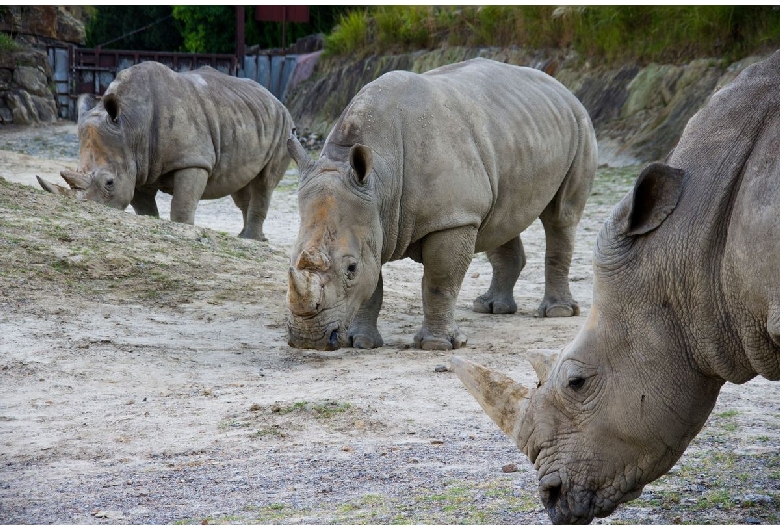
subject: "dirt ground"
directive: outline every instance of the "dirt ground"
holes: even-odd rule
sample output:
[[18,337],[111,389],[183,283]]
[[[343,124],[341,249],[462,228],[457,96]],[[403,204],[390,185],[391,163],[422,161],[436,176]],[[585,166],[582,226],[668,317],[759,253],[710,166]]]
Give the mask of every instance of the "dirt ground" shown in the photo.
[[[158,197],[162,219],[149,219],[91,204],[75,204],[39,190],[35,174],[61,184],[59,169],[76,166],[77,138],[73,123],[34,128],[0,127],[0,357],[0,524],[179,523],[398,523],[549,524],[538,498],[535,471],[511,441],[498,430],[447,368],[451,353],[414,350],[410,343],[422,320],[420,293],[422,267],[408,260],[385,265],[385,300],[378,325],[386,346],[372,351],[346,349],[326,353],[292,348],[286,344],[286,272],[289,250],[297,234],[296,169],[290,169],[275,193],[265,228],[268,244],[237,239],[242,217],[230,199],[200,202],[194,227],[169,223],[167,197]],[[760,378],[740,386],[726,384],[708,424],[670,474],[647,487],[644,494],[600,523],[779,523],[780,503],[780,386]],[[571,340],[589,312],[592,286],[591,257],[596,234],[612,207],[629,188],[637,168],[601,170],[580,228],[570,276],[573,295],[581,303],[582,317],[543,320],[533,316],[543,293],[544,236],[538,220],[523,236],[528,262],[515,289],[517,315],[484,315],[471,312],[471,301],[487,289],[492,273],[484,255],[475,256],[460,292],[455,316],[470,341],[458,354],[498,369],[530,385],[537,381],[522,352],[534,347],[560,348]],[[501,470],[515,463],[514,473]]]

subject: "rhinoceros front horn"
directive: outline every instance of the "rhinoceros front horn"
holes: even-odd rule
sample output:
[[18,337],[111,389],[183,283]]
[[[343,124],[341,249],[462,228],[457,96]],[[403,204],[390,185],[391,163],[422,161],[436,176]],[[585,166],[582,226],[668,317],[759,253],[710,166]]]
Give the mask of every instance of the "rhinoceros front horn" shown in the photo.
[[51,183],[37,175],[36,174],[36,178],[39,184],[45,191],[59,195],[75,197],[75,190],[63,187],[56,184]]
[[532,396],[533,390],[518,384],[510,378],[497,371],[492,370],[457,356],[453,356],[450,362],[453,369],[467,389],[482,407],[491,419],[508,435],[517,442],[523,421],[528,400]]
[[59,173],[69,186],[74,190],[84,190],[88,188],[92,181],[92,177],[84,173],[68,170],[64,170]]

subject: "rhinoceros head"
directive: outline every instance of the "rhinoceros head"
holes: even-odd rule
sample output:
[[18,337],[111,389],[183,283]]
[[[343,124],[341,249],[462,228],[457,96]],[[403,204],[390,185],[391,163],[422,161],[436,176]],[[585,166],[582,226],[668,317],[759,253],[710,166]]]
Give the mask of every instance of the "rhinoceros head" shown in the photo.
[[358,144],[349,149],[348,162],[341,162],[322,157],[316,161],[311,160],[297,139],[293,136],[288,141],[288,150],[299,167],[300,176],[298,197],[301,220],[298,237],[292,252],[289,273],[288,308],[288,342],[293,347],[333,350],[347,344],[347,330],[360,306],[372,296],[379,280],[381,262],[382,234],[378,210],[373,196],[371,179],[372,155],[368,148]]
[[76,198],[80,200],[90,200],[123,210],[129,205],[134,195],[136,180],[135,162],[128,137],[123,129],[127,127],[118,95],[109,90],[97,105],[91,95],[81,95],[77,102],[78,114],[79,161],[77,171],[65,170],[60,173],[62,177],[69,186],[68,188],[48,182],[38,176],[38,183],[47,191]]
[[588,523],[595,517],[606,517],[621,503],[638,497],[645,485],[662,475],[674,464],[710,414],[722,381],[703,375],[686,352],[684,334],[679,322],[688,316],[674,302],[668,287],[675,279],[667,266],[654,267],[649,256],[663,263],[664,244],[670,233],[659,234],[659,228],[677,205],[683,172],[660,164],[652,164],[639,177],[634,189],[616,208],[599,235],[594,258],[594,301],[587,320],[573,342],[556,355],[536,351],[530,360],[540,380],[536,388],[526,388],[506,376],[462,359],[452,358],[455,371],[486,412],[531,460],[538,472],[541,500],[554,523]]

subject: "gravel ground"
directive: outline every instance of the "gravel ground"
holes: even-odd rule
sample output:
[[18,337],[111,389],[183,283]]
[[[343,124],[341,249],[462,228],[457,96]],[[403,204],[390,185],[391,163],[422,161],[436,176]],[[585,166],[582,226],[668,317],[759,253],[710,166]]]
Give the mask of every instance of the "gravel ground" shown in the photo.
[[[0,127],[0,284],[0,524],[339,523],[548,524],[538,498],[535,472],[523,456],[483,413],[447,367],[448,353],[414,351],[409,343],[421,320],[420,267],[406,260],[386,266],[385,303],[378,323],[387,345],[371,352],[348,349],[328,353],[294,349],[286,345],[284,322],[288,252],[297,232],[296,172],[289,172],[275,193],[266,227],[267,244],[236,239],[241,215],[229,199],[200,203],[194,227],[168,223],[165,197],[160,197],[162,220],[143,218],[91,204],[75,204],[37,190],[36,174],[58,183],[60,169],[75,166],[78,151],[74,124],[36,128]],[[707,424],[672,471],[600,523],[780,523],[780,387],[760,378],[742,386],[726,385]],[[629,188],[638,168],[601,170],[580,229],[571,274],[573,293],[584,315],[568,319],[538,319],[533,316],[543,290],[543,233],[537,222],[523,236],[528,262],[515,291],[518,315],[480,315],[470,311],[471,301],[490,284],[490,267],[483,255],[475,256],[459,297],[455,314],[470,343],[458,353],[532,385],[536,377],[521,355],[527,348],[565,346],[587,316],[591,300],[591,250],[596,233],[610,209]]]

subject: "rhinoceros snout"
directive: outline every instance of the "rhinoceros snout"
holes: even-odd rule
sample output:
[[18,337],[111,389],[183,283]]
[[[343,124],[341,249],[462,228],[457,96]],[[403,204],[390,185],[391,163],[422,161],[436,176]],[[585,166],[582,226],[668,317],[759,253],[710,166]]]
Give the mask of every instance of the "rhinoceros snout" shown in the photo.
[[292,347],[304,349],[313,349],[325,351],[333,351],[339,349],[342,345],[342,341],[343,337],[340,336],[340,327],[336,327],[315,338],[309,334],[301,330],[297,329],[292,325],[288,324],[288,345]]
[[595,516],[591,508],[594,493],[582,491],[567,491],[558,473],[553,473],[541,479],[539,486],[541,500],[553,524],[589,524]]

